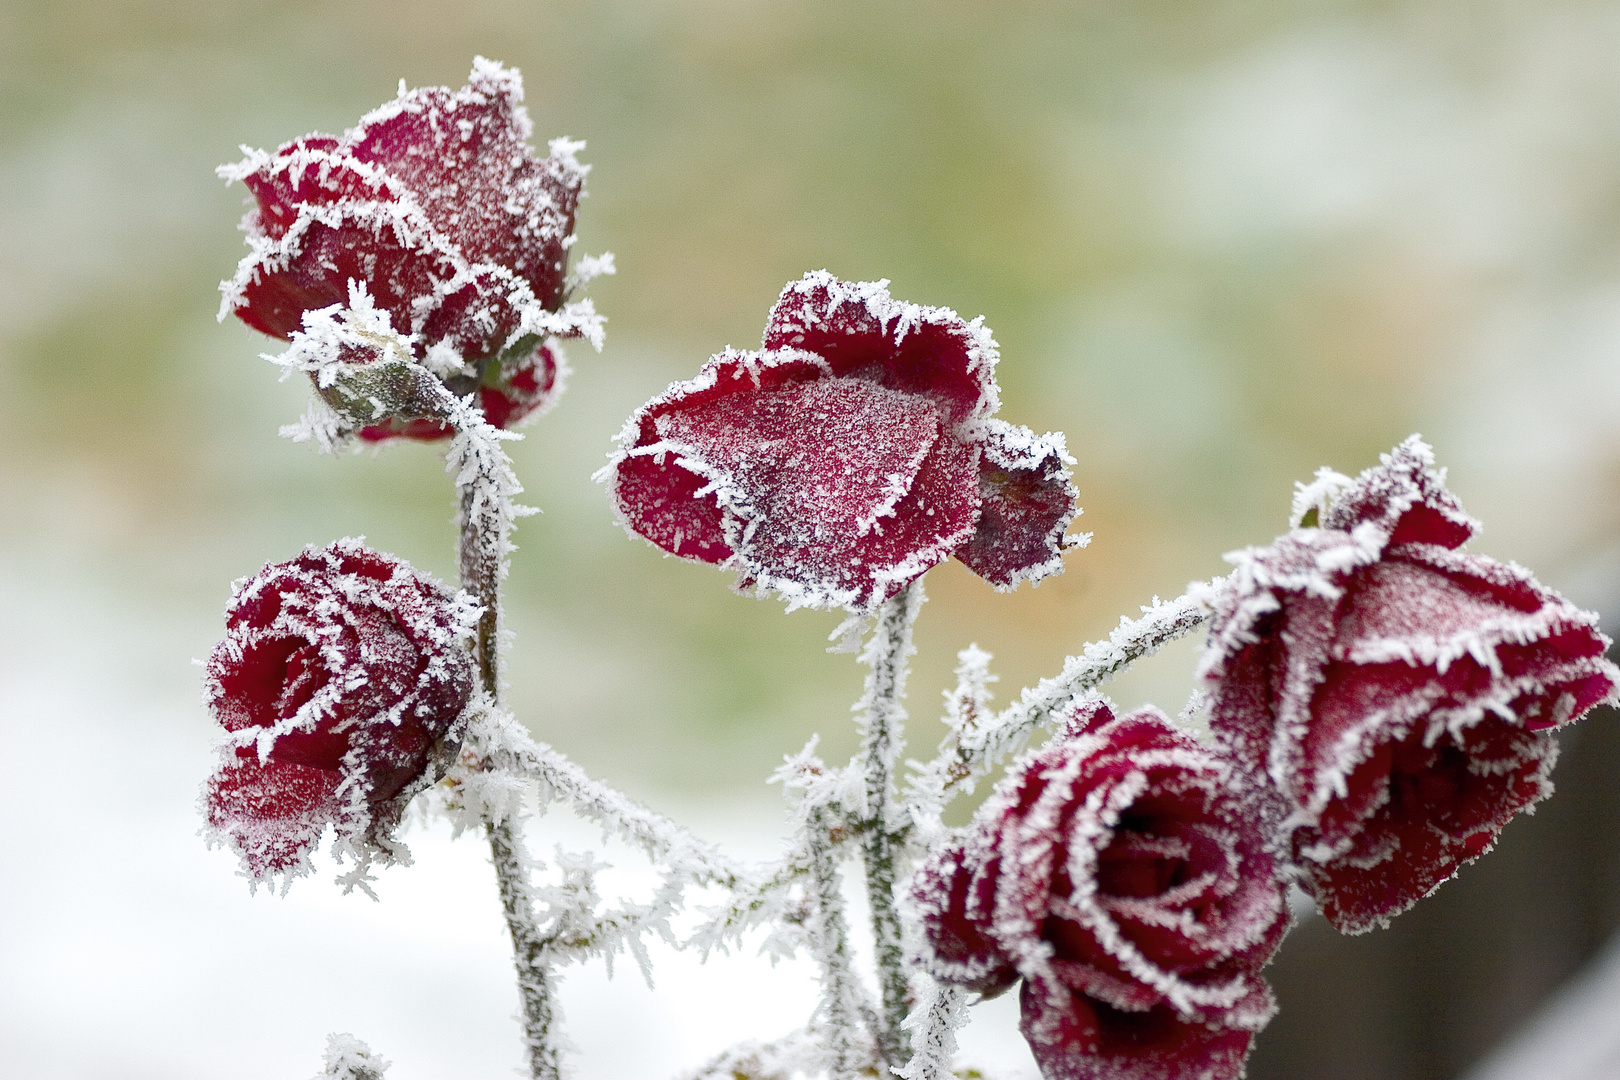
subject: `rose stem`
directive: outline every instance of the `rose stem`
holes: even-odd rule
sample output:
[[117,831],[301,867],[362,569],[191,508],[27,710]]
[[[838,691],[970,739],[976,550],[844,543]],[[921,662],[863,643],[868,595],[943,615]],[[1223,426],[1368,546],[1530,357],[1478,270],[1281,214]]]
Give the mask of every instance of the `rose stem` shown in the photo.
[[858,1046],[854,1037],[859,1025],[859,1003],[864,995],[853,974],[836,861],[829,837],[828,815],[818,807],[811,812],[805,825],[814,903],[813,935],[815,956],[821,971],[823,1013],[830,1035],[829,1059],[831,1076],[836,1080],[858,1076],[860,1063]]
[[[500,590],[513,515],[509,494],[516,486],[509,462],[493,429],[479,418],[461,416],[460,432],[449,453],[459,495],[458,553],[461,582],[483,608],[476,627],[474,653],[481,681],[491,703],[497,702],[500,690]],[[560,1055],[552,1034],[556,1015],[552,1000],[550,971],[542,958],[543,944],[536,920],[528,873],[529,863],[513,819],[485,820],[485,826],[507,926],[512,940],[530,1074],[533,1080],[560,1080]]]
[[902,1024],[908,1012],[909,988],[904,966],[900,921],[894,895],[898,870],[895,859],[903,844],[902,823],[890,822],[897,803],[894,774],[903,746],[904,695],[908,660],[913,651],[912,626],[925,599],[920,578],[882,605],[873,634],[860,658],[870,668],[860,706],[863,741],[859,755],[865,778],[866,816],[861,823],[866,877],[881,1001],[876,1040],[884,1063],[897,1068],[904,1060]]
[[899,1074],[906,1080],[951,1080],[956,1048],[957,1017],[962,1007],[966,993],[962,988],[926,978],[917,1013],[912,1020],[914,1027],[911,1038],[912,1059]]

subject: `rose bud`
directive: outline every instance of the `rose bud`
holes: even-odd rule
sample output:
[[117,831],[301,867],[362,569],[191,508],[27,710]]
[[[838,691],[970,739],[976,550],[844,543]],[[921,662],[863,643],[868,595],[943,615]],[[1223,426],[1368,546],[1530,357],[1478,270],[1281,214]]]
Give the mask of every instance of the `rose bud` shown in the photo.
[[[526,358],[507,369],[507,365],[491,365],[483,385],[478,386],[479,404],[486,420],[497,428],[511,428],[548,410],[560,395],[568,368],[560,346],[555,341],[539,344]],[[356,435],[364,442],[378,442],[397,437],[431,440],[447,437],[454,432],[446,422],[429,418],[391,418],[361,427]]]
[[767,322],[762,352],[727,351],[712,358],[694,380],[678,383],[631,415],[604,476],[624,527],[672,555],[738,569],[738,587],[775,590],[795,606],[872,610],[931,567],[953,554],[1000,590],[1060,572],[1064,551],[1085,541],[1063,535],[1078,509],[1061,435],[1042,435],[992,418],[1000,403],[993,373],[998,347],[980,321],[967,322],[951,310],[895,302],[882,282],[850,284],[819,271],[785,287]]
[[412,360],[411,340],[394,333],[388,312],[376,308],[362,283],[352,281],[348,307],[337,305],[304,313],[304,329],[292,332],[289,349],[270,360],[286,369],[307,372],[317,393],[347,431],[378,421],[411,423],[434,417],[442,412],[448,393],[432,373]]
[[912,879],[912,901],[928,947],[922,960],[935,977],[989,995],[1023,978],[1021,1028],[1046,1080],[1159,1080],[1170,1077],[1228,1080],[1241,1075],[1253,1035],[1275,1011],[1269,989],[1259,974],[1290,925],[1283,892],[1252,807],[1235,793],[1232,769],[1222,757],[1180,732],[1151,706],[1117,719],[1102,698],[1085,698],[1050,742],[1015,766],[977,813],[963,842],[937,850]]
[[1620,671],[1603,657],[1610,640],[1597,630],[1597,617],[1572,605],[1520,567],[1457,550],[1477,528],[1445,486],[1428,447],[1414,435],[1354,481],[1327,471],[1297,501],[1296,528],[1269,547],[1233,554],[1237,572],[1210,597],[1213,613],[1201,671],[1210,692],[1211,728],[1247,766],[1252,783],[1270,793],[1268,820],[1276,849],[1336,928],[1354,934],[1388,922],[1487,850],[1510,818],[1550,794],[1556,730],[1615,697]]
[[271,564],[238,584],[226,614],[227,636],[213,651],[206,666],[205,701],[226,732],[220,767],[204,789],[204,808],[210,835],[237,851],[251,880],[308,872],[307,856],[329,822],[336,830],[339,851],[353,854],[390,845],[390,833],[411,794],[426,783],[429,762],[438,743],[450,737],[476,686],[473,661],[462,643],[467,615],[443,587],[401,561],[346,538],[321,549],[310,547],[290,562]]
[[[412,347],[412,358],[439,376],[458,398],[475,392],[510,424],[534,409],[515,406],[554,387],[560,346],[545,339],[585,336],[599,345],[602,325],[588,301],[567,305],[566,263],[586,170],[573,155],[583,144],[556,139],[546,160],[534,157],[520,74],[478,57],[466,87],[412,89],[370,113],[341,137],[312,134],[285,144],[274,155],[251,149],[238,165],[222,167],[221,176],[244,183],[257,201],[242,223],[251,250],[223,290],[222,318],[230,312],[261,332],[287,340],[306,328],[306,314],[346,303],[357,282]],[[440,438],[450,433],[442,423],[392,416],[372,426],[363,438]],[[611,272],[611,261],[590,259],[590,273]]]

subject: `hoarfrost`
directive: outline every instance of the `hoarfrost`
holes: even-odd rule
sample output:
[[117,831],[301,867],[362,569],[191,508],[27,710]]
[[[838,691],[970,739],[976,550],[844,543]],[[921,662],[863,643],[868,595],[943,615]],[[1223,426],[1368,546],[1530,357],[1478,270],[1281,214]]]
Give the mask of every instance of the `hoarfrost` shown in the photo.
[[375,1054],[365,1042],[347,1033],[335,1033],[328,1036],[323,1070],[312,1080],[381,1080],[391,1063]]

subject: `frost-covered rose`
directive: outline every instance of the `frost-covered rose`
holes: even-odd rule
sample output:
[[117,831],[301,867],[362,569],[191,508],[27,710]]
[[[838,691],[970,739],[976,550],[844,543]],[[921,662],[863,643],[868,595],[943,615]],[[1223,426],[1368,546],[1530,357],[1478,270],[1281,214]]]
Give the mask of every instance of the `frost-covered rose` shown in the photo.
[[[587,301],[567,305],[567,256],[586,171],[574,156],[583,144],[554,139],[548,159],[537,159],[526,142],[531,132],[519,73],[478,57],[466,87],[412,89],[367,115],[341,137],[313,133],[284,145],[273,155],[257,150],[220,173],[247,186],[257,203],[243,221],[251,252],[225,284],[221,318],[232,312],[253,328],[286,340],[306,326],[306,313],[349,303],[352,282],[360,284],[397,333],[409,339],[417,360],[441,377],[458,397],[477,391],[491,423],[510,424],[544,403],[558,386],[560,353],[547,337],[600,337],[600,321]],[[371,441],[394,437],[439,438],[450,432],[436,421],[385,421],[360,432]]]
[[220,767],[204,789],[204,809],[211,834],[236,850],[253,880],[302,872],[327,823],[335,825],[340,844],[383,843],[427,766],[436,742],[449,735],[475,689],[474,663],[461,642],[466,615],[440,585],[393,557],[371,550],[354,540],[340,540],[323,549],[311,547],[289,562],[269,565],[238,584],[226,614],[227,634],[206,663],[205,699],[226,732]]
[[1212,696],[1210,723],[1271,797],[1268,820],[1278,851],[1335,926],[1352,934],[1386,923],[1485,851],[1511,817],[1548,795],[1556,745],[1552,732],[1614,696],[1620,671],[1602,657],[1610,641],[1596,629],[1596,619],[1543,586],[1521,567],[1458,551],[1476,527],[1445,487],[1427,446],[1413,436],[1354,481],[1325,470],[1296,503],[1296,528],[1269,547],[1237,553],[1235,575],[1212,596],[1213,618],[1201,670]]
[[1253,1036],[1275,1009],[1260,972],[1288,928],[1284,896],[1251,806],[1233,792],[1233,771],[1222,758],[1176,730],[1151,706],[1117,719],[1103,700],[1089,697],[1049,743],[1013,769],[978,812],[964,842],[938,850],[913,878],[912,895],[929,949],[925,962],[936,977],[989,995],[1023,978],[1021,1027],[1046,1080],[1229,1080],[1240,1075]]
[[1042,435],[992,418],[999,405],[995,380],[996,344],[979,320],[965,321],[952,310],[895,302],[882,282],[851,284],[819,271],[785,287],[767,322],[762,351],[719,353],[692,380],[676,384],[632,415],[607,470],[612,498],[627,529],[673,555],[737,568],[740,586],[776,590],[794,605],[870,610],[952,554],[1000,589],[1061,571],[1065,529],[1077,512],[1061,435]]

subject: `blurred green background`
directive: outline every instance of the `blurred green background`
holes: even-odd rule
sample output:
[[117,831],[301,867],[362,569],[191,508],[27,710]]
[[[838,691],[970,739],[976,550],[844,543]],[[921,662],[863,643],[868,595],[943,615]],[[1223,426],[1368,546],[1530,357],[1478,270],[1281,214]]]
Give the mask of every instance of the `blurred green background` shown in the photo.
[[[1354,473],[1414,429],[1430,437],[1466,505],[1488,525],[1477,550],[1526,562],[1583,603],[1605,609],[1616,592],[1620,410],[1620,6],[1574,0],[984,3],[745,0],[579,2],[0,0],[0,560],[34,580],[74,579],[187,627],[172,679],[212,645],[231,580],[311,543],[357,534],[449,579],[453,574],[450,490],[436,450],[413,445],[332,460],[275,437],[302,409],[306,390],[256,357],[276,344],[215,315],[218,285],[244,251],[236,227],[244,192],[213,177],[241,143],[269,148],[312,129],[340,130],[406,83],[461,85],[475,53],[521,68],[538,138],[583,137],[592,168],[578,251],[614,251],[620,272],[590,288],[610,323],[603,353],[575,345],[568,393],[513,451],[530,502],[545,512],[521,523],[509,591],[512,703],[537,734],[638,796],[743,797],[815,730],[830,758],[849,752],[860,668],[823,648],[837,617],[734,596],[723,573],[669,559],[623,534],[591,477],[628,412],[727,344],[753,348],[781,284],[820,267],[847,279],[889,278],[896,297],[984,316],[1000,343],[1004,419],[1066,434],[1093,544],[1043,587],[999,596],[955,563],[930,573],[911,697],[914,738],[927,744],[956,650],[974,641],[996,654],[1002,701],[1151,599],[1222,571],[1221,551],[1268,540],[1285,526],[1292,483],[1324,464]],[[1114,688],[1123,705],[1151,698],[1173,713],[1190,687],[1191,646],[1176,648]],[[1367,1064],[1368,1076],[1448,1076],[1486,1045],[1495,1019],[1473,1041]],[[1519,1011],[1579,959],[1581,945],[1515,991]],[[1253,1075],[1346,1076],[1272,1061],[1263,1050]],[[209,737],[202,712],[174,719]]]

